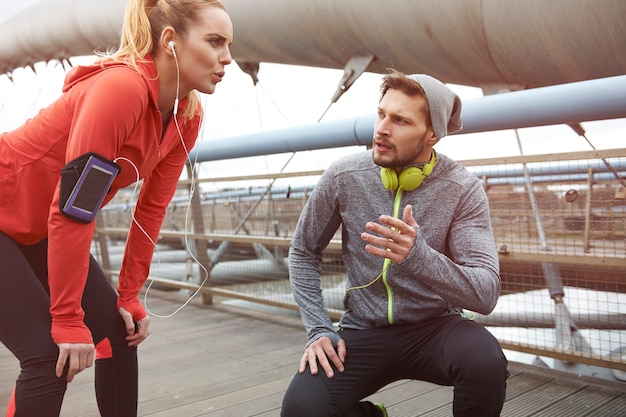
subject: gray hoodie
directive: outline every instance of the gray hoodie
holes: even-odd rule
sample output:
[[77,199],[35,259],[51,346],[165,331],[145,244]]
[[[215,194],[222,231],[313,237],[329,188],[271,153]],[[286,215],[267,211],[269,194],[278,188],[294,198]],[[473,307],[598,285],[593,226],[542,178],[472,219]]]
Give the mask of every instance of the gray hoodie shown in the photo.
[[[464,308],[483,314],[491,313],[497,302],[501,286],[498,257],[491,227],[488,201],[479,179],[453,160],[439,153],[438,161],[432,172],[416,190],[402,192],[399,214],[407,204],[413,205],[413,215],[419,225],[414,246],[404,261],[387,267],[385,281],[381,278],[369,286],[351,290],[344,300],[346,310],[340,322],[340,327],[361,329],[418,322],[448,314],[460,314]],[[360,236],[369,220],[377,222],[381,214],[393,215],[395,192],[384,188],[380,178],[380,167],[374,164],[371,151],[364,151],[341,159],[332,164],[321,177],[303,210],[293,237],[289,254],[289,270],[292,289],[308,334],[308,345],[322,336],[328,336],[336,344],[340,340],[325,309],[320,284],[320,265],[323,250],[341,225],[343,261],[347,271],[347,287],[365,286],[381,274],[384,260],[365,251],[365,243]]]

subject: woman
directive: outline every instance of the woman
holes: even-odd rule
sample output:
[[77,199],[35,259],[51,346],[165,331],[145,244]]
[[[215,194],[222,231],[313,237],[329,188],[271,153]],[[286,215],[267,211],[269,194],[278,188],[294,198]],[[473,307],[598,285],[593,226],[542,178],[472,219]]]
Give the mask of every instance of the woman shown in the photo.
[[[101,416],[136,416],[138,380],[136,348],[149,334],[149,319],[137,296],[147,277],[156,240],[169,202],[174,193],[182,170],[197,136],[202,114],[196,91],[212,94],[224,75],[224,69],[231,61],[232,24],[225,8],[219,0],[131,0],[126,11],[119,49],[111,55],[100,58],[94,65],[74,68],[67,76],[60,98],[16,130],[0,135],[0,340],[20,361],[21,369],[7,415],[34,416],[59,416],[66,385],[80,372],[93,364],[95,355],[96,394]],[[78,182],[67,173],[80,173],[86,157],[94,153],[107,164],[120,169],[109,188],[103,187],[102,204],[109,202],[116,192],[140,179],[144,180],[128,237],[116,293],[89,252],[96,222],[74,216],[67,210],[68,192]],[[69,168],[78,162],[80,169]]]

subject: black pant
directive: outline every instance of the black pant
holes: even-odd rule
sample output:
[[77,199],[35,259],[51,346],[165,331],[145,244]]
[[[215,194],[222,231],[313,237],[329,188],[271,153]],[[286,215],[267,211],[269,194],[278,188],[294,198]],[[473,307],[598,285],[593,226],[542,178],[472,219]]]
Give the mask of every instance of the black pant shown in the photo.
[[[16,382],[15,393],[16,408],[14,416],[33,417],[59,416],[67,384],[64,376],[58,379],[54,373],[59,350],[50,335],[51,325],[49,290],[47,282],[47,239],[33,246],[20,245],[0,231],[0,341],[20,360],[21,372]],[[95,259],[91,256],[88,276],[82,299],[82,306],[85,312],[85,322],[91,331],[96,344],[108,337],[113,357],[95,360],[96,395],[101,416],[132,417],[137,415],[138,372],[136,347],[127,347],[124,323],[116,308],[117,296]]]
[[389,326],[364,330],[341,329],[339,333],[346,343],[347,353],[343,372],[335,371],[334,378],[328,378],[322,370],[316,375],[312,375],[308,369],[302,374],[297,373],[285,394],[281,417],[337,417],[380,416],[379,412],[370,402],[360,401],[393,381],[405,379],[421,380],[454,387],[453,411],[455,416],[499,416],[505,399],[507,371],[507,361],[496,339],[482,325],[456,315],[450,315],[418,324]]

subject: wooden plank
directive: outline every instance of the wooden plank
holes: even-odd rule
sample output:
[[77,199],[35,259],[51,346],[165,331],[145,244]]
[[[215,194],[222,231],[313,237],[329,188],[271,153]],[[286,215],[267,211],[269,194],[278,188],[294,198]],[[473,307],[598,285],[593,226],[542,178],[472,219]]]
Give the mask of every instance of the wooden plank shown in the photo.
[[[527,372],[523,372],[514,376],[510,376],[507,381],[507,388],[506,397],[507,401],[510,401],[529,392],[545,386],[554,380],[553,376],[537,373]],[[509,368],[511,368],[512,364],[509,364]]]
[[453,388],[446,386],[438,386],[433,384],[423,385],[414,385],[413,383],[412,388],[422,388],[413,390],[413,395],[409,398],[403,401],[396,403],[388,403],[384,402],[386,408],[391,416],[405,417],[420,416],[439,409],[445,409],[448,415],[451,415],[453,395]]
[[[300,319],[291,313],[277,314],[258,309],[236,307],[223,304],[205,306],[196,299],[173,317],[165,319],[155,317],[151,318],[151,335],[139,348],[140,383],[139,417],[189,417],[194,416],[267,417],[279,415],[283,395],[297,368],[306,336]],[[573,417],[585,415],[623,416],[626,409],[626,385],[511,362],[505,407],[502,415],[506,417],[535,415]],[[386,405],[391,417],[425,416],[434,417],[451,416],[453,389],[419,381],[402,380],[390,384],[368,398]],[[61,417],[98,417],[93,385],[94,369],[89,368],[77,376],[68,388]],[[0,415],[4,415],[19,367],[16,360],[4,347],[0,347]],[[165,314],[174,310],[186,300],[175,292],[155,291],[150,293],[148,304],[153,312]]]
[[614,416],[616,417],[618,416],[623,417],[626,413],[626,394],[622,393],[620,396],[616,396],[611,402],[602,407],[601,415],[610,417]]
[[548,384],[543,384],[535,387],[512,399],[505,402],[502,413],[508,416],[523,416],[534,415],[555,402],[559,401],[563,398],[575,393],[577,391],[582,388],[583,384],[575,380],[568,380],[554,379]]
[[[611,403],[613,399],[624,394],[613,389],[607,389],[603,387],[587,386],[582,389],[543,409],[536,413],[536,417],[569,417],[582,416],[601,415],[605,416],[618,414],[611,414],[607,409],[607,405]],[[622,406],[621,410],[614,410],[614,412],[620,411],[622,415],[626,415],[626,407]]]
[[[212,328],[196,334],[175,329],[165,333],[164,338],[171,343],[191,345],[195,351],[202,351],[201,355],[178,350],[175,356],[184,358],[184,363],[170,365],[177,370],[168,375],[151,370],[149,366],[142,373],[142,379],[151,378],[150,392],[143,396],[141,412],[151,416],[170,415],[193,416],[199,410],[211,410],[211,416],[234,404],[240,404],[253,399],[258,402],[271,393],[280,393],[281,397],[285,387],[268,391],[266,383],[277,379],[286,385],[295,372],[305,339],[305,333],[299,320],[292,320],[291,327],[278,320],[269,323],[248,314],[239,315],[230,310],[227,318],[221,316],[218,307],[197,307],[208,312],[204,316],[195,312],[190,320],[191,325],[200,320],[212,317]],[[258,390],[257,396],[251,396],[249,390]],[[214,310],[218,310],[218,315],[214,318]]]
[[[227,415],[231,416],[246,415],[254,415],[249,412],[254,413],[257,408],[257,404],[262,404],[269,396],[273,397],[273,403],[275,407],[279,406],[286,388],[291,380],[291,376],[258,384],[253,386],[215,396],[210,396],[205,398],[199,397],[192,401],[176,407],[175,411],[177,416],[186,416],[188,417],[209,415],[214,416]],[[158,417],[172,416],[172,410],[164,410],[160,412],[152,413],[149,416]],[[237,414],[243,412],[242,408],[248,409],[247,414]]]

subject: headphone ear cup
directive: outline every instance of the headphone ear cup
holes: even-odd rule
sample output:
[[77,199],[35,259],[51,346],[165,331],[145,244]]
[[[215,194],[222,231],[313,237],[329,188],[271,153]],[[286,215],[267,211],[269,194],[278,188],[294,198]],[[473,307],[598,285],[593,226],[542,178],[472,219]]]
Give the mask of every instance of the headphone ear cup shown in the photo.
[[436,156],[433,150],[430,162],[424,165],[422,169],[415,167],[410,167],[403,170],[398,177],[397,174],[393,168],[381,168],[380,173],[382,182],[386,189],[394,191],[401,187],[403,190],[410,191],[417,189],[422,183],[426,176],[431,174],[437,161]]
[[425,164],[422,170],[422,171],[425,177],[431,174],[433,170],[434,166],[432,163],[428,163],[426,164]]
[[393,191],[397,189],[399,184],[398,181],[398,177],[395,171],[391,168],[381,168],[380,173],[381,179],[383,184],[386,189]]
[[416,189],[420,186],[423,181],[425,177],[424,172],[418,168],[414,167],[410,167],[402,171],[399,177],[398,181],[402,188],[407,191],[411,191]]

